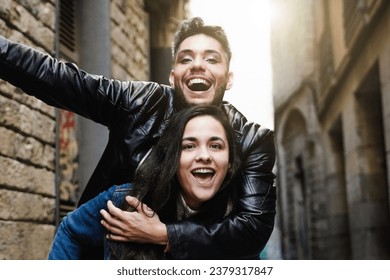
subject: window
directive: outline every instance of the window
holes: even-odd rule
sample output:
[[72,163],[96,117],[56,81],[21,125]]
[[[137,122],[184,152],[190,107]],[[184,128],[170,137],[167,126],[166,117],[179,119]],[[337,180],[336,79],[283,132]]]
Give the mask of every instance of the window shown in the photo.
[[78,61],[77,48],[77,36],[75,8],[75,0],[59,0],[59,32],[60,52],[61,58],[74,62]]

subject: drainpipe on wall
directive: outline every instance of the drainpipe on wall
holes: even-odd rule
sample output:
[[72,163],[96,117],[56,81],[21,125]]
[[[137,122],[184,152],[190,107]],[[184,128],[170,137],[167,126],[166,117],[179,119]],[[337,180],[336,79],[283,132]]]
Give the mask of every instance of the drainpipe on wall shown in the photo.
[[[55,130],[55,207],[54,220],[56,228],[57,228],[60,222],[60,185],[61,181],[60,158],[60,109],[55,108],[55,117],[56,121]],[[55,28],[54,41],[55,59],[59,59],[60,55],[59,44],[59,19],[60,11],[59,9],[60,5],[59,0],[55,0]]]

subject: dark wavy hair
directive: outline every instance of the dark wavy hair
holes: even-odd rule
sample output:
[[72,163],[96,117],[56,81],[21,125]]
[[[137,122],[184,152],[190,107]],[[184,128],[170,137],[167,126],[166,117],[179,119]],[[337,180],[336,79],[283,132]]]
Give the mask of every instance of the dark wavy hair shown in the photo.
[[203,19],[199,17],[194,17],[187,20],[182,21],[178,27],[175,33],[173,41],[172,52],[173,61],[175,61],[176,56],[180,45],[185,39],[191,36],[199,34],[204,34],[213,38],[217,40],[221,45],[227,56],[228,62],[229,64],[231,59],[232,55],[229,42],[227,38],[226,34],[222,27],[218,26],[209,25],[205,25]]
[[[232,186],[231,180],[238,171],[241,163],[240,158],[240,151],[236,132],[231,126],[226,114],[218,107],[211,105],[196,105],[183,110],[173,115],[157,143],[149,155],[136,171],[132,190],[129,194],[136,197],[141,201],[149,206],[160,218],[164,222],[172,222],[176,221],[176,201],[177,195],[180,190],[176,175],[179,167],[179,163],[181,154],[183,133],[187,123],[192,119],[201,116],[211,116],[221,123],[225,131],[229,146],[229,169],[222,186],[216,195],[208,201],[203,203],[200,211],[197,215],[197,219],[201,222],[211,221],[210,216],[214,220],[223,218],[226,213],[229,201],[233,202],[233,209],[236,195],[235,190]],[[120,259],[158,259],[163,258],[163,249],[160,245],[151,244],[125,243],[112,241],[108,241],[114,257]],[[134,211],[124,202],[120,208],[129,211]]]

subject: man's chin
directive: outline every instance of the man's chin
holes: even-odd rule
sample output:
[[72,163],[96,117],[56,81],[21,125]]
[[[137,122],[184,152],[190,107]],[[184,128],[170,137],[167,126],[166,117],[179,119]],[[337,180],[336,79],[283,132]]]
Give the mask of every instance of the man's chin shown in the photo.
[[176,104],[178,108],[178,109],[182,109],[197,105],[204,105],[212,103],[207,101],[199,99],[193,100],[192,99],[190,100],[186,98],[182,95],[179,96],[181,97],[176,99]]
[[221,96],[222,98],[219,98],[211,100],[206,100],[201,98],[195,99],[189,99],[181,92],[176,92],[176,96],[175,103],[178,109],[182,109],[197,105],[211,105],[220,106],[222,101],[223,96],[224,95]]
[[188,100],[186,101],[190,106],[199,105],[205,105],[213,103],[211,101],[201,100]]

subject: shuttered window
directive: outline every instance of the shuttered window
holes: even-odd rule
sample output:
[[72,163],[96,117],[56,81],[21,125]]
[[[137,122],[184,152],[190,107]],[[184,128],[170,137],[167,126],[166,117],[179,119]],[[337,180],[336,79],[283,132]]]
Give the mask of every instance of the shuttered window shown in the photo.
[[76,6],[75,0],[60,0],[59,3],[60,4],[59,9],[59,33],[60,51],[61,57],[69,61],[76,62],[78,61],[77,46],[77,33],[76,16],[75,11],[76,13],[75,4]]

